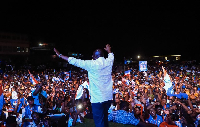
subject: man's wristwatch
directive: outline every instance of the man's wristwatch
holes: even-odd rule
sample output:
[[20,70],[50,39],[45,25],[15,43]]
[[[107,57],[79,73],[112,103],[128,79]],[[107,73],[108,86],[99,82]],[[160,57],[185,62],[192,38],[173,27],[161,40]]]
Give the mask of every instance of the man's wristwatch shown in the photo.
[[59,54],[58,58],[59,57],[60,58],[62,54]]

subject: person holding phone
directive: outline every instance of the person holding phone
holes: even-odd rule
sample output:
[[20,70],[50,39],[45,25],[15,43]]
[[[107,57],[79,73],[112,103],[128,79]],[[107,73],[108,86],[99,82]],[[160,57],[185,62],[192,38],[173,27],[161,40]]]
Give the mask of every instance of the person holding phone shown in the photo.
[[88,71],[89,85],[91,100],[92,105],[93,117],[95,124],[96,127],[108,127],[108,110],[111,104],[111,100],[113,99],[113,90],[112,85],[113,87],[111,72],[112,74],[112,68],[114,60],[114,55],[111,51],[111,47],[108,43],[104,49],[108,54],[108,58],[104,58],[104,54],[102,49],[96,49],[93,53],[93,59],[91,60],[83,60],[72,57],[65,56],[61,54],[54,48],[54,50],[57,56],[69,62],[69,64],[79,67]]

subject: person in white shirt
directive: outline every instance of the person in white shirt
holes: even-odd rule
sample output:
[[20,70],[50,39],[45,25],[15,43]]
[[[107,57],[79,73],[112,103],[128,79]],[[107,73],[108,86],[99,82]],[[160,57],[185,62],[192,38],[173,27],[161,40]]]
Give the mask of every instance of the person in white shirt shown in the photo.
[[16,88],[14,86],[12,89],[12,99],[18,99],[18,94],[17,96]]
[[17,104],[18,99],[18,95],[16,91],[16,87],[13,87],[12,90],[12,99],[10,99],[11,105],[13,107],[15,107]]
[[98,49],[93,52],[93,60],[85,60],[77,59],[73,57],[68,57],[61,54],[54,48],[55,53],[61,58],[69,62],[69,64],[79,67],[88,71],[89,85],[91,100],[92,105],[93,117],[95,124],[96,127],[107,127],[108,125],[108,110],[111,104],[113,98],[112,79],[111,72],[112,74],[112,68],[114,60],[114,55],[111,51],[111,47],[108,43],[104,49],[108,52],[108,58],[104,58],[104,54],[102,49]]

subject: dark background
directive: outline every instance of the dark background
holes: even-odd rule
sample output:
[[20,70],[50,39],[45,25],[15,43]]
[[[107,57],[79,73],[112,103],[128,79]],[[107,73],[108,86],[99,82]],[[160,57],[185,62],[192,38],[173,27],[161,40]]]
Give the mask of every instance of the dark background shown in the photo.
[[200,10],[198,1],[146,1],[140,2],[132,0],[94,1],[84,1],[86,0],[78,1],[74,0],[64,1],[42,1],[36,2],[27,0],[25,1],[14,1],[0,2],[0,31],[7,32],[28,34],[32,43],[44,42],[49,43],[56,43],[55,47],[64,54],[70,51],[82,53],[90,59],[93,51],[97,48],[103,48],[108,43],[110,44],[114,53],[116,58],[121,60],[124,57],[135,57],[140,54],[142,56],[160,55],[181,54],[183,58],[192,59],[199,59],[199,31],[200,27],[199,20],[199,14]]

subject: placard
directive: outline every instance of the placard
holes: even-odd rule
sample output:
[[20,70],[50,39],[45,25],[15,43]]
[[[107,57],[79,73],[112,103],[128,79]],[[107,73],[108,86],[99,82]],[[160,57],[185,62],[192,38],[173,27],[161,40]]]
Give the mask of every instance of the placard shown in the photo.
[[139,69],[140,73],[142,71],[147,71],[147,61],[139,61]]

